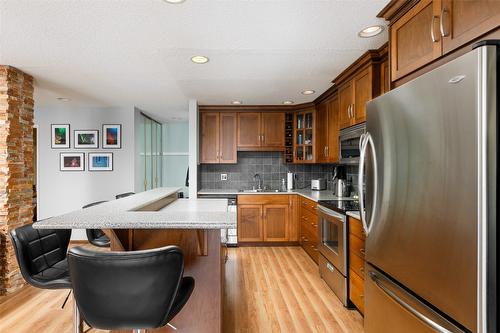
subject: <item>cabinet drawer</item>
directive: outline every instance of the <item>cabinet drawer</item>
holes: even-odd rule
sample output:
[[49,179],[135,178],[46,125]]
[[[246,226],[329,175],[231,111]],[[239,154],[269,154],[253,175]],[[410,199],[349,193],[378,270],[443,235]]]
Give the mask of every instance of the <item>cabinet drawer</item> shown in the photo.
[[349,250],[354,254],[360,256],[364,261],[365,255],[365,245],[364,240],[363,240],[352,234],[349,234]]
[[311,257],[317,264],[319,259],[318,242],[317,235],[314,235],[310,233],[308,229],[301,229],[301,232],[300,243],[302,247]]
[[301,213],[299,218],[301,225],[304,224],[309,225],[312,229],[317,230],[318,224],[318,218],[316,214],[314,214],[307,210],[301,210]]
[[305,209],[309,211],[314,214],[316,214],[317,203],[311,200],[301,197],[300,203],[301,209]]
[[271,204],[289,204],[289,195],[283,194],[244,194],[242,195],[238,195],[238,204],[256,204],[260,205]]
[[309,223],[302,220],[300,224],[301,231],[301,235],[302,235],[313,241],[317,242],[318,240],[318,232],[317,228],[313,226]]
[[349,297],[352,302],[358,309],[363,315],[364,313],[364,280],[360,277],[352,270],[350,270],[349,281]]
[[349,268],[358,274],[361,278],[365,279],[365,274],[364,270],[365,262],[360,256],[354,253],[352,252],[354,251],[349,251]]
[[363,240],[366,238],[366,237],[361,221],[358,220],[352,217],[349,217],[349,232],[354,235],[358,237]]

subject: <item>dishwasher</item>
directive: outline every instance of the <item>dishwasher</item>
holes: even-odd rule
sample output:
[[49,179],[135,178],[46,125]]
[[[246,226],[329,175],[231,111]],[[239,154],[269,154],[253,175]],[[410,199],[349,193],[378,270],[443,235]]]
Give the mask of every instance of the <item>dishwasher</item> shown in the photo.
[[[237,194],[199,194],[198,197],[208,199],[227,199],[228,201],[227,212],[233,212],[237,213]],[[237,228],[236,228],[221,229],[221,243],[225,244],[228,247],[238,247],[237,236]]]

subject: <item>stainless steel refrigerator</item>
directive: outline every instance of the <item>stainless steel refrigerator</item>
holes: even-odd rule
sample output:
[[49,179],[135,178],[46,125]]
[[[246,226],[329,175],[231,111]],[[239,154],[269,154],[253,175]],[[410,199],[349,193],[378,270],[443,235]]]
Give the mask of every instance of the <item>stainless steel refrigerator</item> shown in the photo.
[[497,332],[496,241],[497,170],[499,70],[499,41],[484,41],[468,53],[367,103],[367,133],[361,138],[360,179],[360,196],[362,221],[366,232],[365,329],[366,333],[417,332]]

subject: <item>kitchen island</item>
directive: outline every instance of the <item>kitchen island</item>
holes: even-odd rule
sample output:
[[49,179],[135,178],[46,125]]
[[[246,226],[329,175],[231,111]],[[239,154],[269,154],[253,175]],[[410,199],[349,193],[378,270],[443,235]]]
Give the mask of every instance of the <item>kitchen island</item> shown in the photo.
[[[60,229],[102,229],[111,240],[111,250],[128,251],[149,249],[170,245],[178,245],[184,251],[185,267],[185,275],[194,276],[196,283],[192,296],[184,308],[172,321],[172,325],[177,327],[177,332],[221,332],[222,319],[224,263],[225,252],[221,244],[220,229],[236,228],[236,213],[227,211],[227,199],[177,199],[178,188],[158,188],[70,213],[36,222],[33,228]],[[172,328],[166,327],[158,330],[148,330],[148,332],[171,332]]]

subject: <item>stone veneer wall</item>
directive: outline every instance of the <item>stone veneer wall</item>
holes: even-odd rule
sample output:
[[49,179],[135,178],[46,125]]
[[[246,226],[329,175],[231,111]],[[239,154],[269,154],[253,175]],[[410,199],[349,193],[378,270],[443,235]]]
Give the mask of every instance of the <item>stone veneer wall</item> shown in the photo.
[[32,196],[33,192],[33,117],[34,113],[33,86],[33,78],[13,67],[0,65],[0,295],[8,294],[22,287],[25,283],[19,270],[12,245],[8,235],[9,231],[19,226],[32,222],[33,210]]

